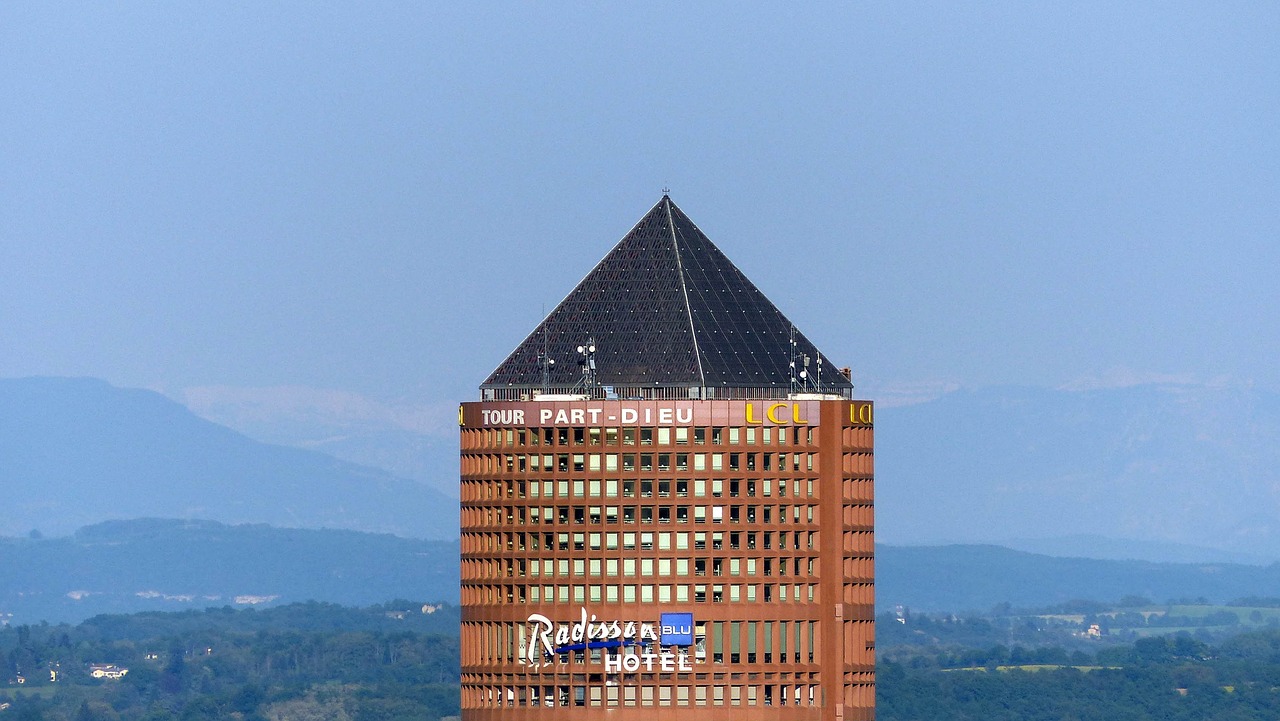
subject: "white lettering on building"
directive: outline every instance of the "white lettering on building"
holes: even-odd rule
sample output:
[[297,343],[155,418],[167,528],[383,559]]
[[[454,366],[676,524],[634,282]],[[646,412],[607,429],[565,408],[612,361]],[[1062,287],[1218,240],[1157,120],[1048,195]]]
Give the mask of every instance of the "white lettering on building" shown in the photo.
[[[639,408],[623,406],[618,411],[618,415],[606,414],[606,408],[566,408],[540,407],[537,412],[537,426],[557,425],[596,425],[605,424],[636,425],[640,424],[661,425],[688,425],[693,423],[694,412],[692,407]],[[525,410],[521,408],[511,409],[484,409],[480,410],[482,423],[486,426],[525,426]]]
[[527,620],[532,626],[526,659],[532,664],[537,664],[538,660],[568,650],[563,647],[573,645],[615,641],[619,647],[627,642],[641,644],[652,641],[656,643],[660,638],[653,624],[630,621],[600,621],[594,614],[590,614],[582,607],[580,619],[570,624],[556,624],[544,615],[536,613],[530,615]]
[[500,409],[494,410],[485,409],[481,411],[482,415],[482,423],[485,425],[523,425],[525,421],[524,409],[508,409],[504,410]]
[[692,672],[693,668],[687,652],[680,652],[652,652],[609,654],[604,657],[604,670],[605,674],[633,673],[641,671],[650,672],[657,670],[667,673],[679,672],[683,673]]
[[688,652],[663,650],[659,647],[660,639],[658,628],[654,623],[613,620],[602,620],[581,607],[580,617],[571,623],[556,623],[546,616],[538,613],[529,614],[528,621],[531,625],[525,659],[532,666],[540,666],[558,654],[595,649],[601,650],[605,674],[632,673],[636,672],[685,673],[693,671],[692,662]]

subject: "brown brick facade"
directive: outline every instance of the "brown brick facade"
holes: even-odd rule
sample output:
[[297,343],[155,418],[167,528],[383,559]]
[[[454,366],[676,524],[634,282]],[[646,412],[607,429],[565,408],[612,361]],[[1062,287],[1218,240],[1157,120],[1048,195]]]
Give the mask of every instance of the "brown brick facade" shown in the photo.
[[792,719],[868,721],[874,718],[873,418],[870,402],[797,395],[796,399],[653,401],[600,400],[496,401],[461,405],[462,707],[465,721],[610,718],[620,721],[678,719]]

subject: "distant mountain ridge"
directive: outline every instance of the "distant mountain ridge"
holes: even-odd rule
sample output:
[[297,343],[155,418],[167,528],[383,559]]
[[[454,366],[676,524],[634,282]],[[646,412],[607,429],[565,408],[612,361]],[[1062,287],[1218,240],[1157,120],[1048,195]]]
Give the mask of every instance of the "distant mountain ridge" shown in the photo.
[[985,545],[961,545],[906,547],[877,545],[877,603],[881,612],[900,604],[919,610],[944,611],[988,610],[998,604],[1006,603],[1025,608],[1041,607],[1079,599],[1113,602],[1130,595],[1144,596],[1161,603],[1170,599],[1203,597],[1216,604],[1248,596],[1280,598],[1280,564],[1261,566],[1222,563],[1214,564],[1182,564],[1052,557]]
[[1129,387],[1076,391],[1005,387],[955,391],[927,403],[878,409],[876,421],[876,505],[878,538],[889,544],[995,543],[1007,539],[1040,539],[1083,535],[1175,544],[1227,551],[1268,560],[1280,559],[1280,395],[1251,387],[1155,384]]
[[1225,563],[1251,565],[1268,565],[1273,562],[1263,556],[1170,542],[1111,538],[1095,535],[1076,534],[1067,536],[1019,539],[999,539],[994,545],[1025,552],[1058,557],[1086,558],[1101,560],[1129,560],[1165,563]]
[[384,471],[339,460],[316,452],[261,443],[195,415],[181,405],[148,390],[117,388],[96,379],[26,378],[0,381],[0,535],[22,535],[34,529],[48,535],[65,534],[83,526],[110,519],[144,517],[199,518],[231,523],[263,523],[287,527],[335,528],[391,533],[410,537],[454,539],[458,532],[458,502],[413,481],[396,477]]
[[[1114,388],[1059,390],[1018,387],[992,387],[954,391],[929,401],[907,406],[880,406],[876,418],[877,536],[894,545],[972,543],[997,544],[1050,555],[1159,561],[1268,563],[1280,559],[1280,395],[1248,386],[1161,383]],[[355,461],[405,470],[445,488],[455,472],[456,437],[445,432],[417,433],[354,420],[344,424],[322,414],[269,412],[271,406],[249,393],[240,406],[204,399],[197,409],[258,438],[333,452]]]
[[452,402],[436,404],[386,404],[351,392],[291,386],[256,388],[212,386],[182,389],[169,396],[202,417],[263,442],[312,450],[358,464],[382,469],[398,476],[417,481],[455,499],[460,492],[457,475],[458,441],[454,419],[456,405]]
[[[956,391],[926,403],[878,410],[876,535],[888,545],[993,543],[1053,554],[1169,561],[1266,563],[1280,558],[1280,395],[1248,387],[1163,384],[1092,390],[1057,390],[1003,387]],[[94,379],[31,378],[0,380],[0,535],[22,536],[35,529],[51,537],[109,519],[146,517],[210,519],[225,523],[340,528],[422,538],[457,539],[457,501],[410,480],[310,451],[262,443],[199,417],[155,392],[114,387]],[[438,471],[456,475],[456,464]]]

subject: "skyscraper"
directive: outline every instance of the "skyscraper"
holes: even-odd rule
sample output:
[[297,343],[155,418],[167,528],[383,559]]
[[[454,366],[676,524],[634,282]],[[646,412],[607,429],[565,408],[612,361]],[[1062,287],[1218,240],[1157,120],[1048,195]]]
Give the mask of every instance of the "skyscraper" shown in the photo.
[[874,718],[873,410],[870,402],[853,400],[849,371],[833,366],[665,195],[481,385],[481,401],[460,405],[462,488],[462,704],[464,720],[612,718],[657,721],[676,718],[869,720]]

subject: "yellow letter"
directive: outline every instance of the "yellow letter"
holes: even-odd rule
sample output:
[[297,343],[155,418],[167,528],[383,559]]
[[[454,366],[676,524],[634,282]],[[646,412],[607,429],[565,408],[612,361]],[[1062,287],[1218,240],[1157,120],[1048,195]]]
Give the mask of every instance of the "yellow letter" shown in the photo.
[[799,407],[799,403],[793,403],[792,406],[792,419],[794,423],[798,425],[802,424],[806,425],[808,424],[807,420],[800,418]]
[[752,403],[748,402],[746,405],[746,424],[757,424],[762,422],[758,421],[753,418],[754,414],[753,412],[754,408]]
[[780,403],[770,405],[767,411],[767,416],[770,421],[775,424],[782,424],[786,422],[778,419],[775,415],[775,410],[786,406],[786,404]]

